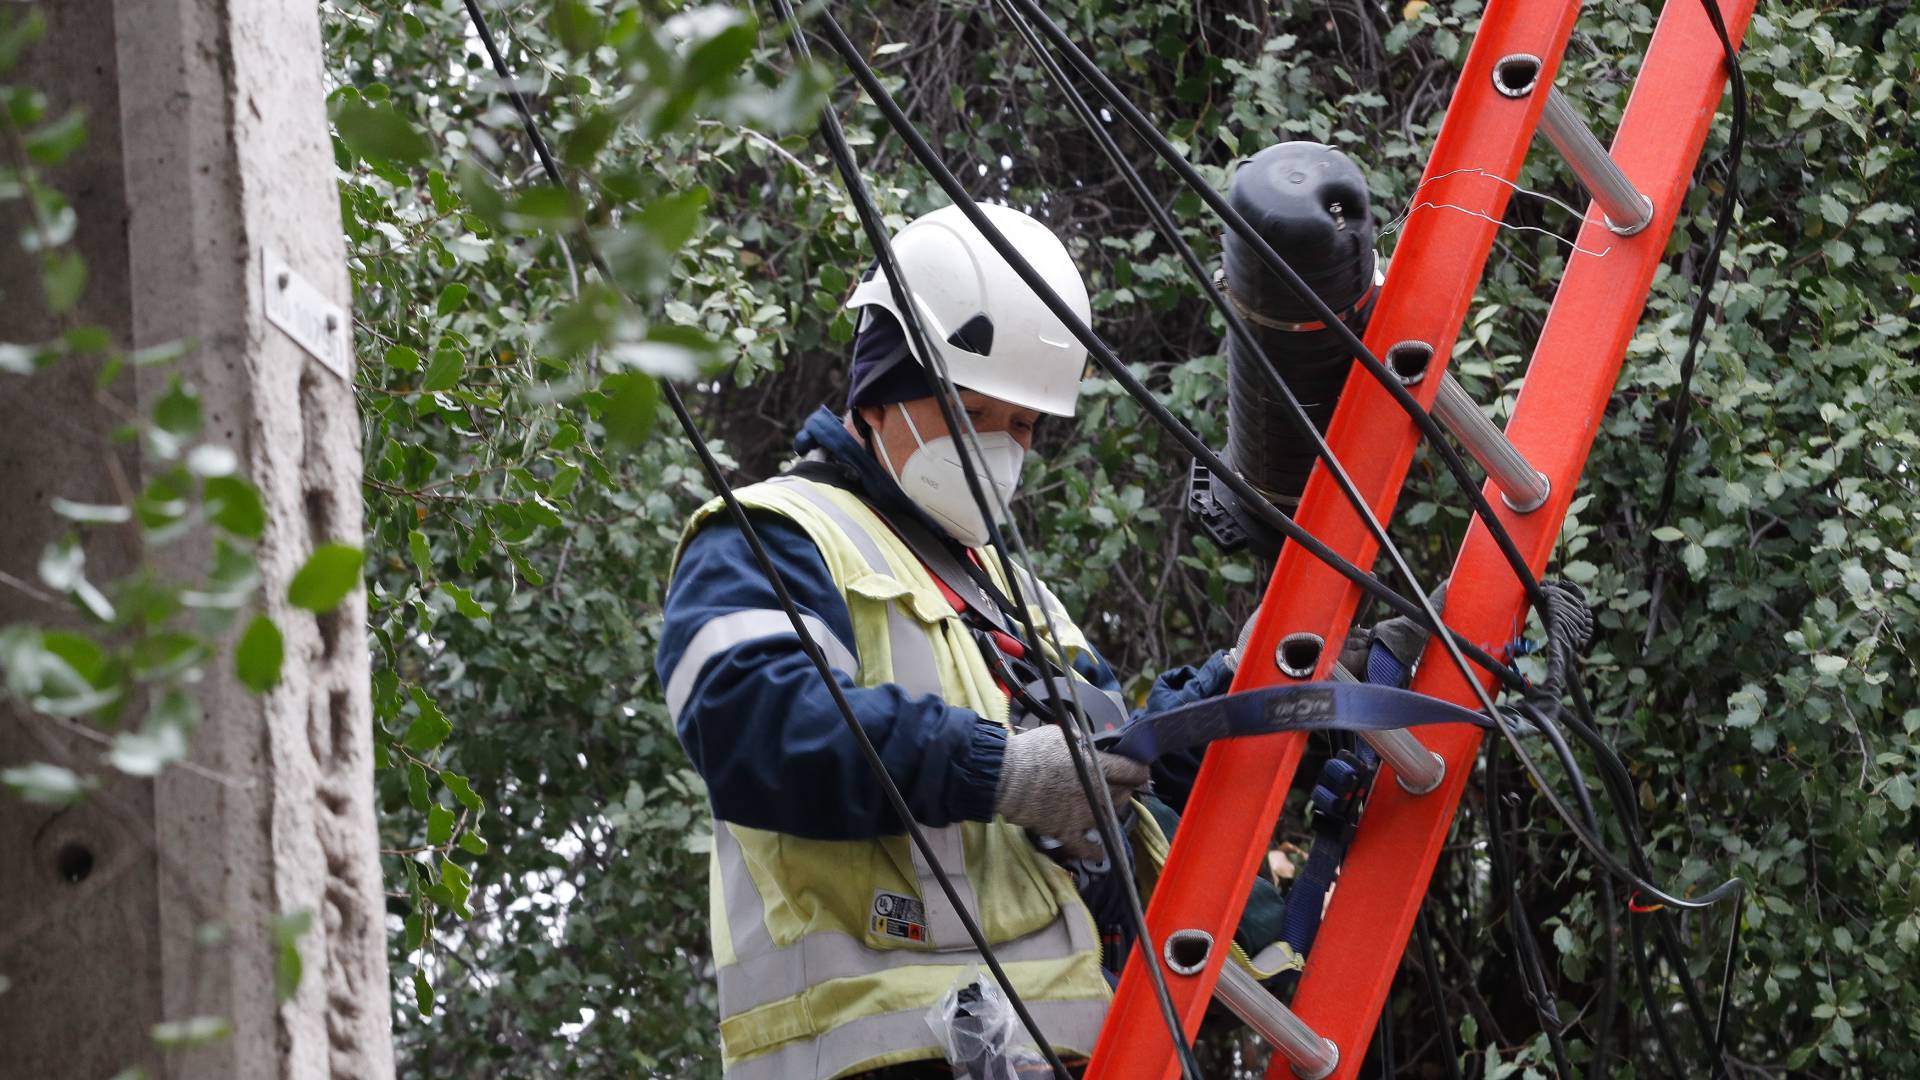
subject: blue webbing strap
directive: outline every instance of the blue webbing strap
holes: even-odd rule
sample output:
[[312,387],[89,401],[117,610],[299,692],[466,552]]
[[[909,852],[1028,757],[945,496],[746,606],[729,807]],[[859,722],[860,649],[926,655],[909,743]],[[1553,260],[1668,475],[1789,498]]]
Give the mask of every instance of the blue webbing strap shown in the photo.
[[[1405,679],[1406,669],[1388,649],[1376,643],[1368,654],[1367,683],[1314,683],[1241,692],[1139,719],[1105,749],[1146,762],[1164,753],[1192,749],[1220,738],[1303,730],[1362,731],[1412,727],[1440,723],[1490,724],[1476,712],[1398,688]],[[1358,824],[1361,798],[1378,768],[1378,755],[1362,740],[1326,760],[1311,795],[1315,837],[1306,863],[1288,890],[1280,940],[1304,958],[1317,934],[1327,896]]]
[[1461,722],[1488,729],[1493,722],[1478,713],[1438,699],[1389,686],[1360,683],[1314,682],[1256,689],[1229,694],[1138,718],[1114,737],[1095,740],[1100,749],[1149,763],[1166,754],[1201,748],[1218,739],[1300,731],[1325,730],[1363,732]]

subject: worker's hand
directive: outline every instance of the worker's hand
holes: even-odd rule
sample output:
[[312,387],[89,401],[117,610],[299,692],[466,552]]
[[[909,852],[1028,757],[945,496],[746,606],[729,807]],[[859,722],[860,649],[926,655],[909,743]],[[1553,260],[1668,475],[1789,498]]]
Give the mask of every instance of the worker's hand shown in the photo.
[[[1087,835],[1094,826],[1095,813],[1076,773],[1063,729],[1047,723],[1011,736],[1007,741],[996,797],[995,812],[1011,822],[1057,840],[1073,855],[1097,861],[1103,853],[1098,840]],[[1093,751],[1093,771],[1107,782],[1117,808],[1150,778],[1147,766],[1124,756]]]
[[1192,704],[1224,693],[1231,683],[1235,669],[1227,651],[1223,650],[1215,653],[1198,667],[1184,666],[1161,673],[1150,687],[1141,712],[1147,714],[1162,712]]
[[[1368,629],[1351,629],[1341,651],[1339,663],[1360,682],[1368,681],[1369,655],[1373,646],[1377,644],[1385,647],[1399,663],[1403,671],[1410,671],[1426,647],[1430,636],[1429,631],[1412,617],[1396,616]],[[1448,586],[1444,581],[1429,597],[1434,610],[1443,614]]]

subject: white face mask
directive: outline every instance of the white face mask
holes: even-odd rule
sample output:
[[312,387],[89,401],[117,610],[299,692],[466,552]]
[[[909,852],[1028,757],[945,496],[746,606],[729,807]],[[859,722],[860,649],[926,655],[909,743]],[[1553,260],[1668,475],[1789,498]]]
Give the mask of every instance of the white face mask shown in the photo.
[[[969,489],[955,439],[949,435],[924,441],[903,405],[897,405],[918,446],[901,468],[895,469],[886,451],[884,440],[877,437],[873,441],[888,469],[894,471],[902,490],[954,538],[969,547],[981,547],[989,541],[987,525]],[[1006,431],[977,433],[973,461],[988,495],[996,522],[1004,522],[999,505],[1011,501],[1018,485],[1025,451]]]

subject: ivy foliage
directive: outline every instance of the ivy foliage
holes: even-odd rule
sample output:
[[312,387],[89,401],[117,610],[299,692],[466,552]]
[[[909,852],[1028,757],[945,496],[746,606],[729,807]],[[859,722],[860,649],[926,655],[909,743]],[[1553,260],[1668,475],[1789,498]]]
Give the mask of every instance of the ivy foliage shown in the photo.
[[[651,667],[667,566],[685,514],[711,494],[658,406],[660,377],[678,380],[699,425],[742,481],[771,472],[803,415],[844,395],[847,292],[870,258],[810,124],[829,78],[791,65],[781,36],[739,9],[591,0],[485,5],[517,79],[498,79],[456,3],[327,6],[342,203],[355,287],[384,846],[395,932],[396,1026],[411,1073],[707,1076],[717,1071],[707,924],[705,798],[677,745]],[[1709,164],[1726,148],[1719,120],[1651,294],[1554,565],[1594,598],[1602,627],[1585,674],[1603,729],[1630,761],[1657,869],[1680,892],[1741,875],[1751,888],[1743,907],[1686,921],[1692,979],[1711,993],[1728,918],[1742,919],[1730,1042],[1739,1060],[1819,1077],[1920,1071],[1920,908],[1914,840],[1920,697],[1911,645],[1920,624],[1915,558],[1916,154],[1910,143],[1920,17],[1900,6],[1802,7],[1764,0],[1741,55],[1753,97],[1748,166],[1734,179]],[[1239,157],[1286,137],[1334,142],[1364,166],[1383,228],[1407,208],[1482,7],[1476,0],[1230,6],[1071,0],[1055,13],[1218,185]],[[877,4],[844,16],[887,82],[978,194],[1034,209],[1064,236],[1089,277],[1098,328],[1181,415],[1218,446],[1226,398],[1220,324],[990,4]],[[1182,521],[1184,461],[1112,383],[1090,380],[1077,419],[1044,430],[1020,510],[1045,575],[1132,684],[1228,642],[1262,586],[1260,567],[1213,550]],[[1477,1076],[1542,1076],[1550,1066],[1539,1020],[1520,994],[1507,909],[1490,894],[1475,785],[1429,902],[1447,1000],[1427,1001],[1412,959],[1390,1014],[1406,1075],[1438,1075],[1442,1023]],[[1552,817],[1524,797],[1516,817],[1522,885],[1577,1058],[1605,1030],[1615,1076],[1662,1074],[1631,980],[1612,1013],[1599,1007],[1603,942],[1588,866]],[[1451,363],[1476,398],[1504,416],[1523,375],[1578,221],[1548,200],[1520,196],[1501,235]],[[1657,12],[1627,0],[1605,0],[1585,11],[1563,69],[1564,89],[1599,131],[1616,126]],[[1742,204],[1717,293],[1671,514],[1652,525],[1699,256],[1729,183]],[[831,94],[891,225],[941,204],[935,189],[843,80]],[[1444,573],[1467,523],[1460,493],[1423,455],[1400,504],[1394,534],[1429,576]],[[1217,257],[1217,227],[1164,171],[1148,177],[1203,257]],[[506,90],[527,95],[567,175],[556,187],[539,170]],[[1523,188],[1582,204],[1564,165],[1539,152],[1519,176]],[[1697,1056],[1664,967],[1658,1008],[1685,1052]],[[1223,1074],[1258,1062],[1258,1046],[1215,1046]],[[606,255],[611,280],[587,265],[585,235]]]

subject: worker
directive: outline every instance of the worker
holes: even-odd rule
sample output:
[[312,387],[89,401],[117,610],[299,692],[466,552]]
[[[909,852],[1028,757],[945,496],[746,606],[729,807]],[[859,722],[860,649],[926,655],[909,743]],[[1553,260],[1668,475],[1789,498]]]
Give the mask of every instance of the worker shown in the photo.
[[[926,362],[907,338],[887,275],[871,270],[848,300],[858,319],[846,412],[818,409],[794,440],[800,461],[782,475],[736,492],[807,631],[916,822],[1048,1041],[1068,1060],[1092,1051],[1129,938],[1115,933],[1113,875],[1088,872],[1112,864],[1091,830],[1095,816],[1047,702],[1073,678],[1072,694],[1097,728],[1125,724],[1118,680],[1052,592],[1026,569],[1004,567],[988,544],[987,520],[1014,496],[1041,417],[1073,415],[1086,351],[953,206],[913,220],[891,244],[923,325],[940,350],[975,436],[949,434]],[[953,1076],[928,1011],[981,974],[982,960],[925,858],[910,840],[744,536],[716,499],[693,514],[676,555],[656,662],[670,717],[708,791],[714,822],[709,886],[723,1066],[733,1080]],[[1164,856],[1166,807],[1135,815],[1129,797],[1149,781],[1185,793],[1197,759],[1154,766],[1096,751],[1092,765],[1127,812],[1131,851],[1147,865]],[[1084,322],[1091,315],[1086,287],[1063,243],[1044,225],[1015,209],[981,208]],[[1226,651],[1156,678],[1144,705],[1157,712],[1225,692],[1232,676]],[[976,504],[959,463],[963,441],[993,493],[987,513]],[[1250,954],[1280,935],[1277,892],[1259,885],[1269,926],[1243,943]],[[1058,636],[1031,654],[1018,635],[1026,617]]]

